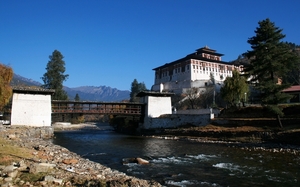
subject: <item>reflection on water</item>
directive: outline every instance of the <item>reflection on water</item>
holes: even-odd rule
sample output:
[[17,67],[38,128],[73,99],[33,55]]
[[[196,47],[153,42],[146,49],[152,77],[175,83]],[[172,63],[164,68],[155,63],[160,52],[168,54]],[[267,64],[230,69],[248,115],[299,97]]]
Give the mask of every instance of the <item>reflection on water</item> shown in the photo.
[[[118,134],[112,131],[89,131],[85,132],[66,132],[56,133],[54,143],[65,147],[74,152],[91,160],[126,173],[140,178],[156,180],[167,186],[300,186],[300,160],[298,156],[285,153],[273,153],[261,151],[248,151],[237,148],[231,148],[224,144],[210,144],[173,140],[167,140],[143,137],[130,136]],[[122,158],[134,158],[141,157],[150,161],[149,165],[128,164],[122,165]]]
[[143,139],[142,155],[149,156],[155,156],[166,155],[170,155],[172,152],[172,147],[170,147],[169,142],[165,141],[161,141],[157,139],[152,139],[146,138],[144,139]]

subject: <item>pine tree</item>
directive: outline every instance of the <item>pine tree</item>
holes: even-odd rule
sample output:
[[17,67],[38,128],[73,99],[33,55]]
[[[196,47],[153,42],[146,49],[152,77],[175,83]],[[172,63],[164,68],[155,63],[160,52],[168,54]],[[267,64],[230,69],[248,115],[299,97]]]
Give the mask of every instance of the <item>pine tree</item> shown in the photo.
[[54,100],[67,100],[68,98],[67,94],[63,89],[63,82],[67,79],[69,75],[65,74],[65,63],[63,59],[64,58],[62,54],[57,50],[54,50],[54,51],[50,57],[49,55],[50,60],[49,60],[46,68],[47,72],[43,75],[42,79],[44,83],[43,87],[47,89],[52,89],[56,90],[52,98]]
[[76,101],[80,101],[80,98],[77,92],[74,99]]
[[11,67],[6,66],[2,64],[0,64],[0,112],[2,112],[6,104],[9,103],[10,99],[12,95],[12,89],[10,85],[10,83],[13,77],[13,71]]
[[[80,104],[74,103],[74,107],[76,110],[81,109],[83,108],[79,106],[81,105]],[[80,101],[80,98],[77,92],[74,99],[76,101]]]
[[146,86],[143,82],[139,83],[136,78],[135,80],[134,78],[134,80],[131,85],[130,101],[131,102],[138,102],[139,100],[140,99],[136,97],[137,94],[142,91],[147,90]]
[[258,22],[259,26],[255,31],[256,35],[248,39],[248,42],[251,46],[252,50],[246,52],[245,54],[248,59],[250,59],[250,63],[249,67],[246,67],[245,72],[250,78],[250,82],[255,86],[255,88],[261,92],[261,103],[277,115],[278,121],[282,128],[280,118],[283,114],[281,110],[278,106],[278,104],[284,102],[288,99],[288,95],[282,93],[282,90],[291,86],[284,81],[287,77],[287,75],[292,69],[296,67],[297,57],[290,49],[287,44],[282,41],[285,36],[280,28],[275,26],[275,24],[268,19]]

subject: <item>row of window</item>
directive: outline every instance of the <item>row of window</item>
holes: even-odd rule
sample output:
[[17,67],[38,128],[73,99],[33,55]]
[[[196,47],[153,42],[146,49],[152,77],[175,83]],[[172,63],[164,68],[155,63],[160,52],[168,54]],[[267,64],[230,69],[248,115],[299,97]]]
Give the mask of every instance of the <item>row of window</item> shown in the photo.
[[[226,70],[224,68],[220,68],[208,67],[203,67],[195,65],[193,65],[193,69],[202,69],[204,71],[209,71],[222,72],[226,72]],[[227,67],[227,72],[229,72],[229,69],[228,71],[229,67],[228,69]]]
[[220,61],[221,59],[221,57],[213,55],[203,53],[202,56],[203,57],[209,59],[217,60]]
[[[198,70],[194,70],[193,73],[196,74],[200,74],[198,73],[203,74],[205,74],[210,75],[208,74],[212,73],[216,76],[220,76],[218,75],[222,76],[224,75],[225,76],[232,75],[232,72],[231,71],[227,71],[221,72],[222,71],[218,72],[206,71]],[[162,75],[162,78],[167,77],[169,77],[168,73],[166,72],[165,71]],[[156,79],[159,79],[159,75],[156,75]]]
[[[198,73],[198,71],[199,69],[201,74],[203,72],[201,71],[208,72],[213,72],[229,74],[232,72],[229,69],[232,67],[227,67],[227,70],[224,69],[224,66],[221,67],[223,68],[216,68],[212,66],[211,68],[210,66],[204,67],[196,65],[192,65],[192,69],[194,70],[194,74],[196,69]],[[173,73],[175,74],[183,72],[185,72],[186,69],[187,73],[190,68],[190,66],[189,64],[184,67],[178,67],[174,69],[173,68]],[[160,76],[164,77],[169,76],[169,72],[166,68],[162,73],[162,75]],[[157,76],[158,78],[158,75]]]
[[208,74],[212,73],[216,76],[220,76],[218,75],[222,76],[225,76],[232,75],[231,72],[228,71],[227,73],[211,72],[207,72],[209,71],[204,72],[202,71],[198,71],[194,70],[194,74],[198,73],[196,74],[200,73],[201,74],[205,74],[210,75]]

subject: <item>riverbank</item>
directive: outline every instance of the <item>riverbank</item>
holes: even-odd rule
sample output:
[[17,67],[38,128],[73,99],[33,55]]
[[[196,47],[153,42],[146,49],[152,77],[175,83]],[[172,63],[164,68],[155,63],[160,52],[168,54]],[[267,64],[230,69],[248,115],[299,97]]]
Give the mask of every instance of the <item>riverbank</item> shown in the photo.
[[[2,126],[0,132],[0,160],[1,170],[0,184],[6,186],[106,186],[162,186],[155,181],[143,180],[129,176],[121,172],[109,168],[97,163],[85,159],[61,146],[54,145],[50,140],[45,140],[37,137],[29,136],[33,134],[27,133],[29,128],[13,128],[9,126]],[[249,126],[223,125],[210,124],[202,127],[185,127],[170,129],[158,129],[148,132],[147,136],[155,138],[168,139],[207,143],[222,143],[233,147],[237,147],[251,151],[260,150],[272,152],[282,152],[300,155],[299,142],[300,128],[296,125],[285,126],[283,130],[275,126],[265,126],[255,125]],[[109,129],[113,129],[108,125],[97,125],[92,124],[62,125],[54,125],[54,131],[83,131],[81,132]],[[287,144],[282,142],[281,139],[287,140],[294,144]]]
[[[111,169],[102,165],[83,158],[61,146],[55,145],[49,140],[45,140],[41,138],[26,136],[31,133],[26,133],[28,127],[24,128],[20,127],[16,128],[9,126],[2,126],[0,132],[0,169],[1,173],[0,182],[1,186],[112,186],[116,187],[129,186],[161,186],[158,182],[152,181],[142,180]],[[76,129],[87,128],[98,128],[94,125],[78,125]]]
[[[284,128],[280,128],[276,125],[276,121],[268,125],[263,125],[259,122],[251,122],[246,125],[229,124],[221,124],[215,123],[204,126],[199,127],[187,126],[178,128],[168,129],[154,129],[146,131],[141,132],[144,136],[148,136],[156,138],[180,140],[197,142],[208,143],[221,143],[228,144],[228,146],[237,146],[243,149],[256,150],[263,150],[271,152],[285,152],[300,155],[300,126],[296,124],[285,125]],[[243,121],[243,119],[238,120]],[[244,123],[240,122],[240,124]]]
[[167,137],[170,136],[184,138],[190,138],[205,141],[221,141],[226,142],[249,143],[267,143],[288,144],[298,146],[300,146],[300,119],[299,115],[300,111],[300,105],[281,105],[282,109],[285,115],[281,119],[282,128],[279,127],[278,121],[268,109],[260,106],[253,106],[238,108],[231,108],[222,110],[220,114],[215,118],[210,120],[209,125],[191,124],[174,128],[160,128],[148,130],[143,130],[140,132],[142,135],[163,136]]

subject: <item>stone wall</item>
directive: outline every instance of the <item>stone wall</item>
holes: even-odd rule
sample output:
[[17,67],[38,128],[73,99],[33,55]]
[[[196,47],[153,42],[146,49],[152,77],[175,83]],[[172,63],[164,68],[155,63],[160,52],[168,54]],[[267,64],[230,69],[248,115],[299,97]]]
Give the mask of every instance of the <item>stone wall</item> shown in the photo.
[[180,114],[171,114],[169,115],[164,115],[157,118],[146,118],[144,119],[144,123],[140,125],[140,128],[145,129],[168,128],[175,128],[177,127],[189,125],[194,126],[204,126],[210,123],[211,118],[211,114],[194,115]]
[[10,138],[14,139],[15,137],[20,138],[27,138],[25,137],[32,138],[36,138],[49,139],[53,137],[54,135],[54,131],[53,127],[37,127],[19,126],[12,126],[0,125],[0,131],[3,132],[7,132],[5,133],[0,133],[8,136],[10,136]]

